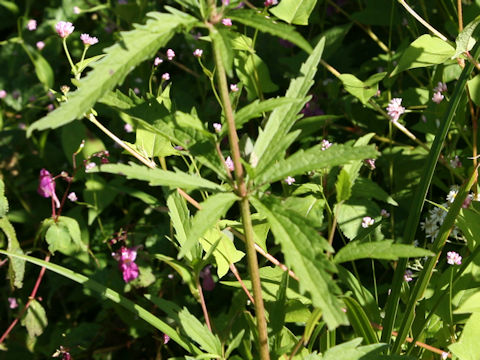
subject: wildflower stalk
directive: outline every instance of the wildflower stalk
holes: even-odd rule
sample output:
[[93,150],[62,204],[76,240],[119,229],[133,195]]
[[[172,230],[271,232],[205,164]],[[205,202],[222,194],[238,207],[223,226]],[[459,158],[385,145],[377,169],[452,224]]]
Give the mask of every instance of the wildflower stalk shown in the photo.
[[[250,206],[247,188],[244,177],[244,172],[241,160],[238,136],[236,130],[232,106],[230,101],[226,73],[222,59],[221,52],[217,43],[213,41],[214,60],[216,65],[218,86],[223,108],[227,122],[229,142],[234,164],[234,171],[236,183],[236,192],[240,197],[240,207],[246,243],[248,266],[252,285],[258,333],[259,337],[260,359],[265,360],[269,360],[268,337],[264,306],[257,257],[255,249],[254,233],[251,219]],[[212,24],[207,24],[211,33],[217,31]]]
[[432,33],[444,41],[448,41],[448,39],[442,34],[432,26],[413,10],[405,1],[406,0],[397,0],[408,12]]
[[64,37],[62,40],[64,50],[66,54],[68,60],[71,67],[72,74],[73,73],[76,77],[77,73],[76,67],[74,64],[70,55],[67,45],[66,41],[67,37]]

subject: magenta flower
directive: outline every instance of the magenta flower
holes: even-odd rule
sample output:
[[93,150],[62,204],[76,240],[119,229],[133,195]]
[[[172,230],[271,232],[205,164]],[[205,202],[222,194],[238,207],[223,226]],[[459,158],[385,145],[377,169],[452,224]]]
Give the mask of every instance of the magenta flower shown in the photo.
[[163,335],[163,343],[166,344],[170,341],[170,337],[168,335],[164,334]]
[[4,99],[7,95],[7,92],[6,91],[2,89],[1,91],[0,89],[0,99]]
[[61,21],[57,23],[55,27],[57,33],[61,38],[65,38],[69,36],[74,30],[74,27],[72,23],[63,21]]
[[60,202],[55,192],[55,182],[52,177],[48,170],[44,169],[41,169],[39,179],[39,185],[37,191],[40,195],[46,198],[52,197],[54,201],[57,208],[61,207],[60,206]]
[[228,6],[230,4],[230,0],[222,0],[222,5],[224,6]]
[[69,196],[67,196],[70,201],[74,202],[78,200],[78,198],[76,194],[74,193],[76,192],[72,192],[67,195]]
[[12,297],[8,297],[9,307],[10,309],[14,309],[18,307],[18,303],[16,299],[17,298]]
[[85,46],[90,46],[95,44],[98,43],[98,38],[94,37],[92,37],[88,34],[84,33],[85,34],[81,34],[80,38],[83,42]]
[[462,257],[457,253],[453,251],[449,251],[448,253],[447,251],[447,263],[451,265],[461,265],[462,261]]
[[278,0],[265,0],[264,2],[264,6],[267,7],[271,6],[276,5],[278,4]]
[[42,41],[38,41],[36,44],[37,49],[40,51],[45,47],[45,43]]
[[365,163],[367,167],[369,167],[370,170],[374,170],[376,167],[375,163],[375,159],[365,159],[364,162]]
[[225,164],[226,164],[228,169],[231,171],[235,170],[234,169],[234,165],[233,161],[229,155],[225,160]]
[[393,122],[397,122],[401,114],[402,115],[405,111],[405,107],[401,106],[402,100],[401,98],[393,98],[389,103],[387,108],[386,109],[388,113],[389,116]]
[[435,92],[432,98],[432,101],[436,103],[437,104],[439,104],[444,98],[444,94],[443,96],[441,92]]
[[222,18],[222,23],[224,26],[228,26],[228,27],[232,26],[232,22],[230,18],[224,18],[223,20]]
[[137,247],[128,248],[123,245],[117,253],[112,254],[115,259],[119,262],[119,267],[122,272],[123,280],[127,283],[135,279],[139,276],[139,270],[137,264],[134,262],[136,258],[137,254]]
[[168,49],[166,55],[167,53],[167,56],[168,60],[172,60],[175,56],[175,52],[171,49]]
[[30,31],[32,31],[36,30],[37,26],[37,21],[33,19],[30,19],[27,24],[27,29]]

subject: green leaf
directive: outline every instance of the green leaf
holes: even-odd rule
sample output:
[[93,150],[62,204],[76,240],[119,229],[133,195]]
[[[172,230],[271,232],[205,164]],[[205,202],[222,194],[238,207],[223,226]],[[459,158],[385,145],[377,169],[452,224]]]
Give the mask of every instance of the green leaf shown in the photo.
[[375,359],[374,355],[380,356],[381,350],[385,348],[387,344],[375,344],[360,346],[362,342],[362,338],[357,338],[333,347],[327,350],[322,357],[319,357],[318,360],[352,360],[369,359],[372,355],[371,359]]
[[168,256],[161,254],[155,254],[156,258],[164,262],[174,269],[181,277],[184,283],[188,285],[190,290],[197,300],[199,298],[198,291],[196,287],[196,283],[195,279],[193,275],[193,271],[182,263]]
[[21,320],[21,324],[26,327],[28,333],[30,337],[34,338],[40,336],[44,331],[48,323],[47,315],[43,307],[37,300],[33,299],[30,303],[30,305],[26,313],[25,317]]
[[54,83],[54,76],[53,71],[50,65],[40,53],[36,52],[33,54],[34,60],[34,65],[36,74],[40,82],[49,88],[52,88]]
[[345,164],[353,160],[361,160],[369,158],[376,158],[378,154],[374,146],[363,146],[354,148],[350,146],[336,144],[325,150],[322,150],[322,144],[319,144],[307,150],[300,150],[286,159],[277,162],[268,168],[262,173],[257,174],[256,182],[260,184],[282,180],[289,176],[293,176],[303,174],[313,170],[317,170]]
[[228,210],[237,199],[237,197],[232,193],[219,193],[209,197],[208,199],[201,203],[201,210],[197,211],[192,221],[190,231],[187,237],[187,241],[182,246],[178,257],[180,258],[187,254],[194,245],[203,237],[207,230],[213,227],[217,222]]
[[337,181],[335,185],[336,191],[337,192],[336,197],[337,203],[339,203],[347,200],[350,198],[352,190],[352,185],[348,172],[343,169],[342,169],[339,174],[337,178]]
[[232,21],[241,23],[254,28],[262,32],[266,32],[295,44],[304,50],[308,53],[312,53],[312,49],[310,45],[300,34],[295,31],[294,27],[282,23],[278,23],[254,10],[237,10],[228,14]]
[[75,64],[77,71],[81,73],[86,67],[90,64],[99,60],[106,56],[106,54],[102,54],[100,55],[95,56],[82,60],[84,61],[79,62]]
[[181,172],[166,171],[158,168],[152,169],[130,162],[128,165],[124,164],[106,164],[96,167],[88,172],[103,172],[117,174],[125,176],[129,179],[148,181],[151,186],[167,186],[172,188],[193,189],[197,188],[220,191],[224,189],[221,186],[210,181],[197,176]]
[[82,242],[80,229],[76,220],[68,217],[60,216],[56,222],[52,219],[48,219],[44,221],[44,226],[48,226],[45,236],[46,241],[49,247],[49,250],[53,255],[57,250],[66,255],[70,255],[81,250],[86,251],[87,249],[86,245]]
[[150,18],[145,25],[136,25],[134,30],[120,34],[122,41],[105,50],[107,55],[101,60],[92,64],[93,70],[88,73],[86,77],[81,79],[78,89],[70,94],[67,102],[63,102],[61,106],[31,125],[26,132],[29,137],[34,130],[42,130],[59,127],[84,116],[104,94],[113,89],[117,84],[121,84],[129,72],[142,62],[153,57],[160,47],[165,45],[182,26],[189,26],[193,24],[193,20],[169,14],[151,12],[147,14]]
[[378,90],[378,83],[384,78],[387,73],[383,72],[372,75],[369,79],[367,79],[364,83],[352,74],[342,74],[338,77],[342,82],[346,90],[351,94],[356,97],[365,105],[371,97],[377,94]]
[[391,77],[403,71],[408,69],[432,66],[434,65],[443,63],[452,57],[455,53],[455,49],[448,43],[437,37],[426,34],[424,34],[411,43],[407,49],[405,49],[396,67],[390,75]]
[[8,251],[0,250],[0,254],[14,257],[38,265],[61,275],[83,285],[85,287],[98,293],[102,296],[113,301],[147,322],[155,328],[169,336],[171,339],[188,351],[195,354],[201,354],[199,349],[179,336],[177,332],[165,322],[160,319],[139,305],[121,295],[117,292],[103,285],[92,279],[61,266],[32,257],[13,253]]
[[9,10],[11,12],[16,15],[17,14],[19,13],[19,9],[15,2],[5,0],[1,0],[0,2],[0,6],[2,6]]
[[204,325],[194,316],[185,308],[179,313],[179,319],[182,326],[186,334],[193,340],[199,344],[201,348],[211,354],[217,355],[217,357],[221,357],[222,351],[221,344],[219,338],[215,335]]
[[273,14],[280,19],[284,21],[292,24],[301,25],[308,25],[308,19],[316,4],[317,0],[282,0],[279,5],[269,10]]
[[148,158],[159,157],[164,157],[178,153],[174,148],[169,140],[159,134],[153,133],[139,126],[136,131],[136,139],[135,146],[139,153]]
[[248,100],[251,100],[260,97],[264,93],[269,93],[278,90],[278,86],[272,82],[269,71],[267,66],[257,54],[244,52],[240,52],[235,58],[235,69],[238,77],[244,86],[247,92]]
[[239,346],[242,340],[245,333],[245,329],[242,329],[242,330],[238,332],[234,338],[229,344],[225,354],[225,359],[229,359],[230,354]]
[[259,212],[266,216],[271,226],[276,242],[280,244],[288,266],[291,266],[298,276],[301,289],[310,293],[313,305],[322,309],[325,321],[330,329],[347,323],[346,316],[341,309],[341,305],[335,295],[339,293],[339,289],[328,272],[336,271],[323,253],[318,253],[320,249],[332,251],[330,246],[304,218],[284,208],[282,204],[272,199],[262,199],[262,201],[252,197],[252,203]]
[[471,79],[467,81],[471,97],[473,102],[478,106],[480,105],[480,74],[478,74]]
[[323,57],[325,61],[338,50],[342,45],[343,40],[351,28],[353,24],[351,22],[346,24],[332,27],[328,29],[321,34],[326,39],[324,52],[323,53]]
[[167,204],[171,221],[175,230],[177,242],[182,246],[187,240],[187,234],[190,228],[190,215],[189,210],[187,206],[186,201],[176,190],[168,196],[167,200]]
[[456,45],[455,53],[452,57],[452,59],[456,58],[465,52],[471,50],[475,44],[475,40],[472,36],[473,32],[480,22],[480,16],[478,16],[467,25],[464,28],[457,37],[455,41]]
[[466,313],[480,313],[480,292],[476,292],[461,304],[459,308],[455,310],[455,313],[461,314]]
[[357,336],[363,337],[364,341],[367,345],[370,344],[374,344],[378,343],[378,339],[376,334],[371,325],[370,321],[362,307],[356,300],[348,296],[343,298],[345,304],[347,309],[347,316]]
[[1,218],[5,217],[8,212],[9,208],[8,200],[7,199],[4,194],[5,194],[5,188],[4,183],[2,179],[0,179],[0,218]]
[[85,186],[83,193],[84,198],[86,203],[90,205],[88,209],[88,224],[91,225],[96,218],[113,202],[119,191],[116,187],[114,182],[107,183],[103,178],[95,174],[93,175],[86,181]]
[[[8,276],[10,280],[10,284],[12,288],[14,287],[21,288],[23,285],[23,280],[25,272],[25,261],[21,260],[17,258],[9,257]],[[15,230],[8,219],[5,217],[0,217],[0,228],[5,234],[7,238],[8,242],[7,250],[13,253],[23,255],[23,252],[17,239]],[[0,186],[2,183],[0,179]]]
[[435,255],[431,251],[411,245],[399,244],[394,244],[392,240],[387,240],[383,241],[365,242],[355,241],[351,242],[340,249],[334,258],[334,263],[342,263],[344,262],[367,258],[390,260],[396,260],[402,258],[431,256]]
[[285,95],[285,98],[304,99],[298,102],[277,107],[271,114],[265,127],[260,133],[254,147],[253,153],[258,161],[256,168],[259,172],[272,164],[273,159],[277,158],[284,147],[275,147],[285,138],[297,119],[300,112],[308,100],[307,96],[310,89],[314,82],[313,79],[316,73],[318,64],[321,58],[325,42],[323,37],[318,43],[312,53],[304,64],[300,68],[300,76],[292,80]]
[[244,253],[236,249],[234,243],[228,236],[217,229],[213,228],[206,232],[204,236],[200,238],[200,242],[205,252],[209,252],[212,246],[216,244],[219,241],[213,253],[215,259],[217,264],[217,272],[219,279],[226,275],[229,270],[229,265],[234,264],[239,261],[244,257]]
[[369,199],[372,198],[377,200],[382,201],[394,206],[398,206],[398,203],[386,192],[376,183],[367,178],[363,178],[359,177],[355,182],[352,189],[352,196],[361,198],[365,198]]
[[456,220],[456,224],[460,229],[463,235],[466,239],[469,250],[473,252],[478,245],[480,237],[480,215],[474,211],[469,209],[462,209],[460,212],[460,216]]
[[461,360],[478,360],[478,340],[480,336],[480,313],[475,313],[470,316],[463,329],[462,334],[459,341],[453,344],[448,347],[451,352]]

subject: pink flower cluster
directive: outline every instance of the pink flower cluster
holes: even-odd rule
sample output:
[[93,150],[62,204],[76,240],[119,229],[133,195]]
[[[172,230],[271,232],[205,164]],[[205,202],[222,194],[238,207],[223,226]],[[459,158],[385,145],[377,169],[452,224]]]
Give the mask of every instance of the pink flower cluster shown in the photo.
[[139,276],[139,270],[137,264],[134,262],[136,258],[137,254],[137,247],[128,248],[123,245],[118,252],[111,255],[119,262],[119,267],[122,272],[123,280],[127,283],[135,279]]
[[447,263],[451,265],[461,265],[462,263],[462,257],[457,253],[453,251],[449,251],[448,253],[447,251]]
[[433,89],[434,93],[432,99],[432,101],[438,104],[444,99],[444,95],[442,93],[447,91],[447,88],[446,83],[438,82],[437,86]]
[[81,34],[80,38],[84,44],[86,46],[90,46],[95,44],[98,43],[98,38],[96,37],[92,37],[88,34],[84,33],[85,34]]
[[55,29],[57,33],[61,38],[65,38],[69,36],[74,30],[74,27],[72,23],[70,22],[61,21],[56,24]]
[[401,98],[393,98],[389,103],[387,108],[386,109],[389,116],[393,122],[397,122],[401,114],[402,115],[405,111],[405,107],[401,106],[402,100]]

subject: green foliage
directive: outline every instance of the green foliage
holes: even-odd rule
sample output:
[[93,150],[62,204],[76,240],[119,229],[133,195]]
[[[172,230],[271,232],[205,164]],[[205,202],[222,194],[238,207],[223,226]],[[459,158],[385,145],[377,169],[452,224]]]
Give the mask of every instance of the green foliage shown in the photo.
[[78,223],[75,219],[63,216],[60,216],[56,221],[50,218],[45,220],[43,223],[43,228],[46,228],[45,239],[48,244],[49,251],[53,254],[58,251],[66,255],[71,255],[81,251],[86,251],[87,247],[82,241],[80,229]]
[[47,326],[48,322],[46,311],[43,307],[37,300],[33,299],[30,303],[25,315],[21,320],[21,324],[26,327],[29,337],[34,338],[40,336],[44,331]]
[[456,58],[465,52],[471,50],[475,44],[476,40],[472,36],[474,31],[480,22],[480,17],[477,17],[467,25],[464,28],[457,37],[455,41],[456,45],[455,53],[451,58]]
[[467,321],[463,330],[462,335],[459,341],[449,346],[449,350],[456,356],[461,360],[473,360],[477,358],[477,354],[478,338],[480,335],[480,314],[474,312]]
[[341,74],[339,78],[342,82],[346,90],[351,94],[356,97],[365,105],[371,97],[377,94],[378,90],[378,83],[386,76],[387,72],[382,72],[373,75],[363,82],[353,75],[351,74]]
[[222,353],[221,343],[217,336],[211,333],[211,331],[204,325],[194,316],[185,308],[179,313],[179,319],[183,329],[189,338],[193,340],[200,345],[200,347],[215,358],[220,358]]
[[281,2],[280,1],[279,5],[271,9],[270,12],[280,19],[289,23],[299,25],[308,25],[308,19],[311,13],[315,7],[317,0],[285,0]]

